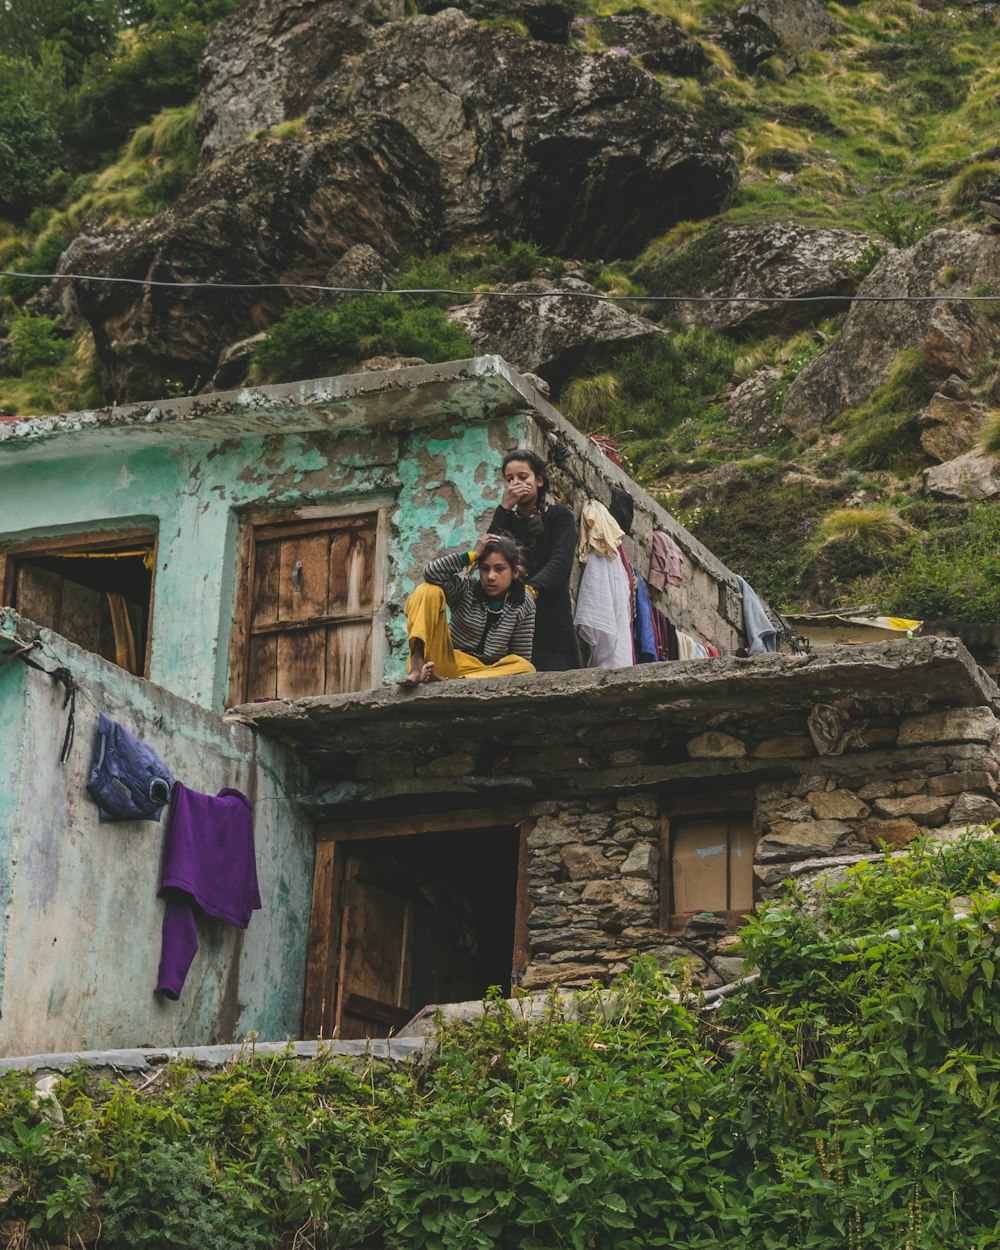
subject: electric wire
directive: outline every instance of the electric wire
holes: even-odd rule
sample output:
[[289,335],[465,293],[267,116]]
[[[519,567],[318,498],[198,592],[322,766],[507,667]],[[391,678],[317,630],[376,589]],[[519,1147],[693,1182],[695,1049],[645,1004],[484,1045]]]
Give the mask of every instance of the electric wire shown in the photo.
[[461,299],[474,299],[482,297],[539,300],[555,298],[583,299],[599,303],[675,304],[680,303],[711,304],[743,304],[876,303],[880,304],[959,303],[991,303],[1000,298],[1000,294],[974,294],[872,295],[850,294],[780,295],[701,295],[683,294],[661,295],[611,294],[603,292],[555,288],[537,290],[466,290],[441,287],[413,288],[343,286],[285,281],[248,283],[204,280],[187,281],[73,273],[47,274],[0,270],[0,277],[21,278],[46,282],[61,280],[178,289],[207,289],[241,291],[284,290],[339,295],[412,296],[444,296]]

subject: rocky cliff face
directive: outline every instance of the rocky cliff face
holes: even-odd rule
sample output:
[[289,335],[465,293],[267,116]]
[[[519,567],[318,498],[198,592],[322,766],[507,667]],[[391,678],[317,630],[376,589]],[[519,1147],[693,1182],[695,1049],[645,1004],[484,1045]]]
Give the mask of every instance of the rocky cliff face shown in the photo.
[[[63,260],[63,270],[175,281],[321,282],[333,263],[353,246],[367,244],[387,258],[451,247],[529,239],[557,256],[629,257],[678,220],[707,216],[725,207],[736,189],[736,167],[700,114],[668,99],[656,77],[627,56],[586,52],[559,42],[558,13],[568,14],[557,6],[524,5],[515,10],[546,38],[527,37],[454,8],[406,16],[402,4],[332,0],[258,0],[219,25],[205,56],[199,117],[202,169],[180,201],[158,219],[129,229],[78,238]],[[112,290],[77,284],[78,307],[94,329],[106,392],[116,401],[157,396],[169,380],[190,388],[210,378],[225,347],[266,326],[295,297],[276,286],[264,292],[193,293],[125,287]],[[301,130],[278,139],[261,130],[305,116]]]

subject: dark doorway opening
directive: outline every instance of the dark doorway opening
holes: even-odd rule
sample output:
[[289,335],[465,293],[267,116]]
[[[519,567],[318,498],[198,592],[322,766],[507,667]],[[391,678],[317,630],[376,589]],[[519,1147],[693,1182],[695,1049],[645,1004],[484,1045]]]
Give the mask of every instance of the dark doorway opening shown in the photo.
[[481,999],[493,985],[507,995],[511,992],[517,894],[519,831],[511,827],[484,828],[354,841],[343,845],[343,884],[337,965],[337,1031],[342,1038],[385,1036],[398,1029],[427,1004]]

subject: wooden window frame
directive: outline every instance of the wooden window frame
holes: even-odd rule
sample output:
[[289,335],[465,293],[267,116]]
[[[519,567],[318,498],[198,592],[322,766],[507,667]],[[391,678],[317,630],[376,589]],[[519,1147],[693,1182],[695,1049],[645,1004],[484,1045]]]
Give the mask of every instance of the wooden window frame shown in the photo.
[[[253,589],[255,574],[254,556],[257,538],[265,530],[291,529],[297,522],[305,526],[365,515],[375,515],[376,521],[372,614],[359,619],[372,621],[371,689],[375,689],[382,684],[387,653],[385,584],[388,555],[389,514],[392,502],[381,497],[361,499],[337,505],[310,505],[284,509],[276,508],[246,510],[240,513],[236,555],[237,575],[229,655],[230,659],[227,705],[231,707],[245,703]],[[336,618],[349,624],[355,617]]]
[[[745,820],[752,825],[753,791],[723,791],[716,795],[700,794],[680,796],[664,806],[660,820],[659,917],[659,929],[666,934],[681,934],[689,915],[673,911],[673,859],[674,837],[677,826],[687,823],[713,820]],[[732,927],[739,927],[757,909],[759,886],[756,875],[752,873],[753,907],[751,913],[740,910],[712,911]]]
[[343,917],[346,851],[353,843],[450,832],[455,830],[516,829],[518,834],[518,854],[512,964],[512,984],[518,984],[530,961],[528,919],[531,907],[528,891],[528,838],[535,824],[521,807],[502,807],[420,815],[403,818],[380,818],[341,823],[326,822],[318,827],[307,955],[302,1037],[331,1039],[338,1035],[343,1008],[339,971],[341,959],[341,922]]
[[18,560],[56,555],[63,551],[93,551],[110,550],[123,545],[136,544],[149,545],[152,551],[152,563],[146,641],[141,676],[149,679],[152,646],[156,579],[158,564],[158,532],[156,527],[147,526],[118,530],[100,529],[4,544],[0,551],[0,602],[18,609],[14,603]]

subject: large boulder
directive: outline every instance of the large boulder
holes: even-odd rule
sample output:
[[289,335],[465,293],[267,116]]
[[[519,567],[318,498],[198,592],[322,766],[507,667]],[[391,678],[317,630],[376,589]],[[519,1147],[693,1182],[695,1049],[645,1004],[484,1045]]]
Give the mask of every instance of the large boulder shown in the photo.
[[[736,335],[788,334],[844,308],[843,297],[855,293],[860,281],[855,269],[871,242],[866,235],[845,231],[813,228],[788,222],[736,225],[714,223],[670,251],[650,249],[634,276],[655,295],[718,297],[737,292],[741,300],[701,303],[681,301],[671,307],[674,315],[685,322]],[[792,303],[769,302],[765,297],[793,297],[808,302]]]
[[[214,375],[221,350],[270,324],[293,300],[307,297],[279,287],[253,289],[253,284],[320,283],[335,261],[357,242],[367,242],[392,259],[436,245],[439,232],[439,193],[434,168],[410,137],[391,122],[376,119],[331,139],[249,145],[202,175],[172,208],[157,218],[99,236],[79,236],[61,258],[59,270],[131,279],[131,284],[72,280],[77,306],[92,326],[106,395],[117,403],[164,395],[168,382],[188,392],[201,388]],[[252,284],[246,291],[213,286],[167,287],[140,285],[150,281],[181,284],[208,281]]]
[[609,52],[592,54],[524,38],[502,27],[484,26],[455,9],[387,24],[362,54],[348,62],[322,88],[307,123],[316,129],[338,126],[362,110],[389,116],[403,126],[437,166],[442,188],[446,243],[456,244],[496,237],[529,238],[551,253],[588,257],[630,257],[680,219],[698,219],[725,208],[735,189],[738,175],[730,157],[689,113],[665,99],[658,80],[626,58]]
[[980,501],[1000,497],[1000,461],[991,454],[971,452],[954,459],[924,470],[924,493],[935,497],[967,501]]
[[317,85],[334,72],[344,58],[358,53],[381,22],[404,16],[405,0],[253,0],[217,24],[205,49],[200,70],[199,110],[196,126],[201,143],[202,166],[230,152],[260,130],[306,114]]
[[920,432],[920,443],[925,454],[939,462],[949,461],[973,449],[978,441],[987,410],[984,405],[976,401],[968,387],[958,377],[951,377],[941,390],[933,395],[927,407],[916,417],[916,425]]
[[[891,250],[870,273],[857,292],[866,301],[854,303],[839,337],[827,351],[804,368],[786,392],[782,407],[782,423],[796,435],[829,424],[845,411],[860,406],[887,377],[900,350],[920,347],[928,383],[935,388],[952,375],[967,379],[1000,345],[1000,331],[978,304],[949,301],[948,297],[985,289],[995,291],[1000,273],[1000,237],[967,230],[939,230],[934,231],[906,250]],[[940,295],[940,300],[926,300],[927,295]],[[901,297],[915,297],[912,303]]]
[[537,372],[551,385],[557,387],[585,361],[591,369],[624,347],[631,347],[662,335],[664,331],[655,324],[611,304],[590,297],[597,294],[592,286],[571,276],[559,282],[560,289],[580,292],[575,299],[542,294],[552,287],[545,281],[530,281],[499,288],[511,294],[499,296],[482,295],[469,304],[451,309],[448,314],[484,351],[500,354],[520,371]]

